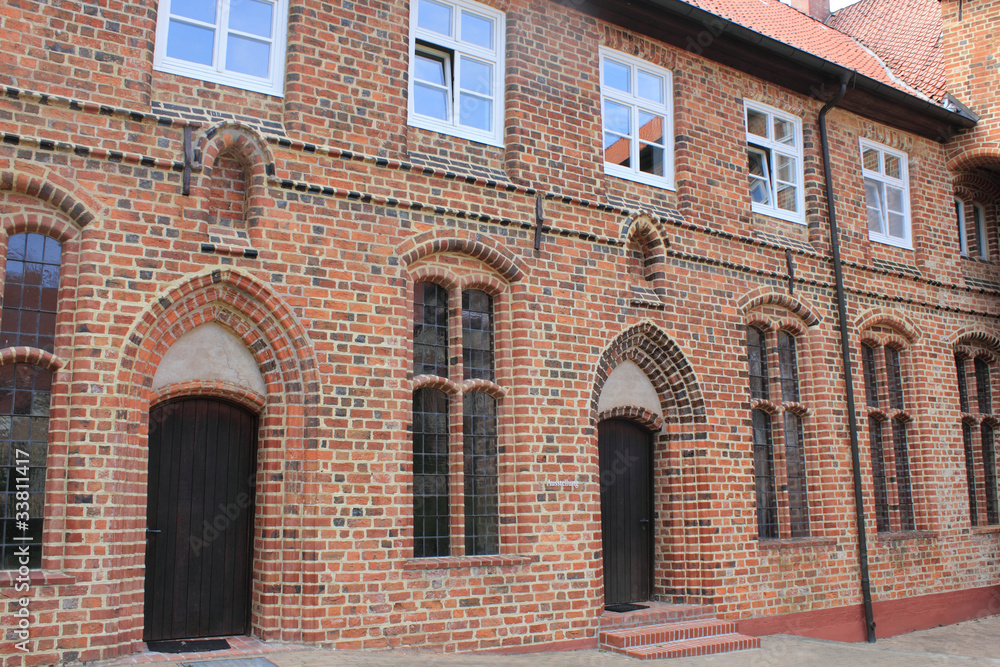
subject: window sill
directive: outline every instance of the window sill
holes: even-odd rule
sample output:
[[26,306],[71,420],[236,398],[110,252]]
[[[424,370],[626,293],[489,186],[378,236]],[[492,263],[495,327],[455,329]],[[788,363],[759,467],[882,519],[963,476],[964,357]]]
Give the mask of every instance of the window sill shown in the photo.
[[885,245],[892,246],[900,249],[912,251],[913,247],[911,241],[908,239],[902,239],[876,233],[869,231],[869,237],[870,241]]
[[979,526],[971,527],[971,534],[975,535],[979,535],[1000,534],[1000,525],[990,525],[986,526]]
[[416,558],[408,560],[403,563],[402,570],[424,570],[447,569],[479,567],[518,566],[530,564],[536,560],[534,556],[506,555],[493,555],[489,556],[473,556],[426,558]]
[[877,533],[877,536],[880,540],[891,541],[889,542],[924,539],[937,539],[939,535],[938,531],[919,530],[913,531],[899,531],[893,532]]
[[811,537],[807,538],[771,539],[758,539],[758,548],[769,550],[776,550],[800,548],[806,548],[835,546],[838,541],[834,538],[824,538]]
[[803,213],[792,212],[781,209],[770,207],[751,201],[751,210],[755,217],[758,216],[765,218],[787,222],[805,227],[806,223],[805,216]]

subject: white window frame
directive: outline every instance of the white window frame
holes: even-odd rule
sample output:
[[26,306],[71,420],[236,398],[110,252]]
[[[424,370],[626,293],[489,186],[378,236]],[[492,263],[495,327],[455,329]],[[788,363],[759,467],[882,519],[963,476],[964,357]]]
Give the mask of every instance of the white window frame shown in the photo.
[[976,227],[976,235],[979,259],[989,260],[989,241],[987,236],[985,207],[978,202],[974,202],[973,207],[974,219]]
[[[866,139],[859,139],[859,158],[863,180],[872,180],[880,185],[880,191],[884,193],[886,186],[894,187],[902,190],[903,220],[904,234],[902,238],[869,230],[869,236],[870,240],[889,245],[912,250],[912,234],[908,177],[908,154]],[[900,170],[901,178],[895,178],[884,174],[884,161],[886,155],[896,157],[900,162]],[[880,172],[872,171],[865,168],[864,163],[864,152],[867,148],[879,152],[879,164]],[[886,199],[883,195],[880,207],[885,227],[888,233],[888,223]],[[867,216],[864,222],[867,228]]]
[[964,202],[960,199],[956,197],[954,201],[959,235],[960,257],[968,257],[968,249]]
[[[775,204],[767,204],[753,201],[751,196],[751,210],[755,213],[805,225],[804,160],[802,122],[799,117],[763,103],[744,99],[744,125],[748,149],[748,153],[752,149],[765,154],[767,159],[768,187],[773,203],[777,193],[777,171],[774,167],[773,153],[777,153],[795,160],[797,166],[795,170],[796,211],[789,211],[779,207]],[[795,147],[773,140],[774,118],[792,123],[794,129]],[[749,110],[768,115],[769,119],[767,124],[768,138],[750,133],[747,118]]]
[[[674,125],[672,103],[672,71],[631,55],[601,47],[599,51],[602,121],[602,147],[604,139],[603,111],[605,99],[630,107],[630,140],[630,167],[604,161],[605,173],[622,178],[670,190],[674,190]],[[666,126],[663,133],[664,171],[663,176],[640,171],[639,164],[640,140],[637,135],[639,128],[638,114],[641,107],[665,118]],[[640,70],[664,80],[664,101],[662,105],[637,95],[618,90],[606,85],[604,80],[605,64],[607,60],[629,66],[632,78],[630,88],[637,91],[637,78]]]
[[153,52],[153,69],[236,88],[283,97],[285,80],[285,52],[288,29],[288,0],[268,0],[274,7],[273,35],[271,41],[271,60],[268,64],[269,77],[258,77],[225,70],[226,53],[225,46],[228,35],[230,0],[205,0],[216,3],[215,43],[213,55],[214,67],[167,56],[167,42],[170,25],[170,0],[160,0],[156,23],[156,46]]
[[[433,0],[438,4],[451,6],[452,10],[451,37],[418,26],[418,15],[420,0],[410,0],[410,13],[408,107],[408,125],[503,148],[505,53],[505,17],[503,13],[485,5],[467,0]],[[491,131],[459,124],[459,111],[460,95],[456,93],[460,78],[459,69],[464,58],[482,61],[492,66],[494,74],[490,94],[492,104]],[[448,116],[445,120],[417,113],[414,108],[415,62],[418,48],[434,54],[446,56],[446,75],[449,103]],[[460,35],[461,15],[463,11],[473,14],[493,22],[493,49],[487,49],[479,45],[461,41],[456,35]]]
[[215,40],[213,58],[216,63],[213,67],[167,56],[168,36],[171,13],[171,0],[159,0],[154,59],[154,69],[160,71],[280,97],[283,96],[284,71],[287,31],[288,9],[287,0],[268,0],[274,6],[269,77],[258,77],[225,70],[225,48],[228,37],[228,22],[231,0],[206,0],[216,2]]

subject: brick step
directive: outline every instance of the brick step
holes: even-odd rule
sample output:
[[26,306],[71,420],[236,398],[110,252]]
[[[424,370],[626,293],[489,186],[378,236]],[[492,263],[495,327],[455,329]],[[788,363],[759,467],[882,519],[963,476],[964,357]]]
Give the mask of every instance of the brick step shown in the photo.
[[634,628],[605,631],[600,632],[600,647],[611,650],[701,638],[718,635],[736,634],[736,623],[713,618],[643,626]]
[[702,605],[661,603],[662,602],[645,602],[650,608],[626,613],[604,612],[600,618],[600,631],[606,631],[699,619],[714,619],[714,608]]
[[751,637],[732,633],[727,634],[642,646],[613,650],[638,659],[663,659],[702,656],[720,653],[759,648],[761,640],[757,637]]

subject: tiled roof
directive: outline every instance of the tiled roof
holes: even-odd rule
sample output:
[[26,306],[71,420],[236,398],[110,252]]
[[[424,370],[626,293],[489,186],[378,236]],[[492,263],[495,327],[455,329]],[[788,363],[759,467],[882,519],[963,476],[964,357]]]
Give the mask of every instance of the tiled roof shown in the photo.
[[853,37],[879,55],[896,76],[933,99],[943,100],[946,92],[946,79],[941,40],[942,22],[940,0],[863,0],[837,12],[829,21],[830,26]]
[[[689,4],[801,50],[911,94],[917,92],[940,101],[944,94],[931,95],[923,88],[916,88],[899,76],[889,72],[886,66],[873,52],[874,48],[864,46],[847,33],[824,24],[778,0],[683,0]],[[924,4],[929,1],[937,6],[938,0],[885,0],[885,4]],[[884,0],[863,0],[862,4],[872,1],[879,2]],[[940,15],[937,23],[940,31]],[[903,26],[896,25],[897,30]],[[873,29],[876,22],[872,21]]]

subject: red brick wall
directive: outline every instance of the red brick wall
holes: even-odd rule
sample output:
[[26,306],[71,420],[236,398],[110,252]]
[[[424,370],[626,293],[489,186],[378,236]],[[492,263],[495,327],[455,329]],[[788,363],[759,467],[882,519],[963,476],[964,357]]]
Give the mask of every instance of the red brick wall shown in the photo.
[[[666,427],[656,438],[656,595],[665,600],[712,604],[724,616],[741,619],[836,609],[860,602],[852,483],[816,115],[822,102],[791,94],[695,55],[658,45],[560,6],[517,1],[497,5],[507,12],[506,147],[493,148],[406,126],[405,69],[408,17],[406,3],[292,4],[284,99],[152,72],[153,8],[129,4],[134,45],[108,91],[95,84],[104,65],[65,59],[35,43],[60,30],[114,47],[122,33],[94,28],[84,7],[13,4],[2,10],[6,83],[23,91],[0,98],[2,131],[18,137],[0,144],[0,224],[8,234],[35,224],[66,240],[43,568],[49,578],[32,589],[34,654],[4,650],[6,665],[109,658],[140,650],[143,619],[146,438],[151,379],[169,344],[200,323],[215,321],[231,328],[256,356],[268,388],[261,419],[252,616],[256,636],[349,648],[416,647],[454,651],[594,638],[603,601],[595,398],[616,362],[636,359],[660,392]],[[998,531],[969,528],[952,347],[966,333],[997,337],[996,291],[967,281],[1000,281],[995,264],[959,261],[945,147],[835,109],[828,117],[854,353],[863,331],[889,326],[907,339],[907,399],[912,405],[911,465],[919,535],[876,535],[866,429],[860,432],[874,598],[888,601],[989,586],[997,581]],[[410,422],[412,284],[428,274],[460,283],[479,275],[498,292],[503,524],[501,558],[413,562]],[[799,334],[812,538],[763,543],[756,536],[745,325],[760,318],[793,327]],[[599,45],[625,50],[672,69],[675,93],[676,193],[605,176],[601,163],[597,49]],[[744,98],[759,100],[803,117],[807,226],[751,214],[745,174]],[[909,153],[913,251],[868,241],[858,139],[871,138]],[[636,216],[605,204],[616,197],[648,209],[665,275],[659,301],[635,300],[626,243]],[[425,156],[504,173],[514,185],[459,178],[409,165]],[[190,196],[183,195],[184,120],[157,122],[169,105],[187,105],[197,154]],[[246,236],[225,235],[217,201],[245,204]],[[135,115],[39,98],[32,91],[121,106]],[[542,190],[546,232],[534,251],[535,197],[526,187]],[[581,481],[577,489],[545,486],[549,479]],[[785,248],[791,248],[795,278],[791,295]],[[855,355],[855,391],[865,391]],[[0,622],[12,628],[11,605]]]

